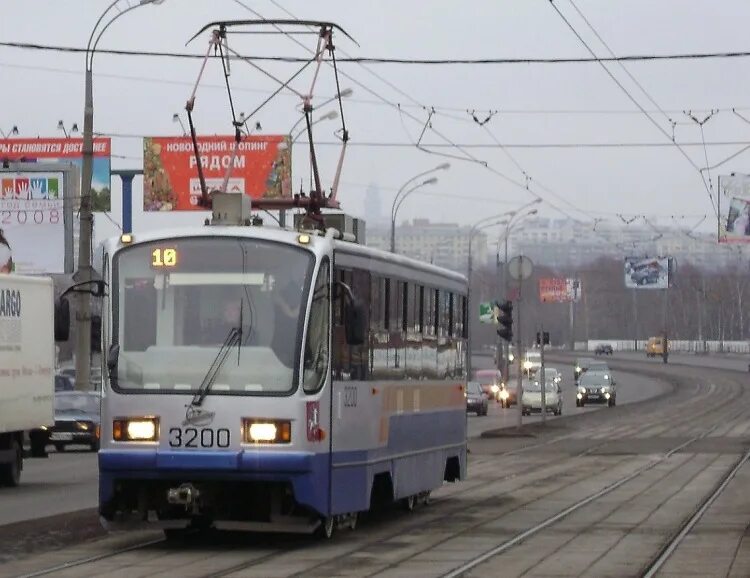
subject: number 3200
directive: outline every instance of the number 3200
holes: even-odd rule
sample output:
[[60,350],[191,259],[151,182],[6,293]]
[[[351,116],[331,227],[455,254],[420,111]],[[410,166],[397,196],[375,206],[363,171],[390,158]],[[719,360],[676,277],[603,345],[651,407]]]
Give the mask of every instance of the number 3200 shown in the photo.
[[229,447],[230,443],[230,431],[226,428],[215,429],[209,428],[202,428],[200,429],[191,427],[185,428],[180,428],[174,427],[169,429],[169,443],[170,447],[200,448],[210,448],[214,447],[225,448]]

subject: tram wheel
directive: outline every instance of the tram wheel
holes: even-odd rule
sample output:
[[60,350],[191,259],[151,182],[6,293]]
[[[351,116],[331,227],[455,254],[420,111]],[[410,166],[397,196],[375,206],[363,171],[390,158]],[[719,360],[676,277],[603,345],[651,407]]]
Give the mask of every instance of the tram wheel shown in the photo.
[[334,517],[325,517],[320,519],[320,524],[316,530],[315,533],[318,537],[326,540],[331,539],[334,533],[336,522]]
[[417,496],[412,495],[402,499],[402,504],[404,509],[410,512],[414,510],[417,504]]

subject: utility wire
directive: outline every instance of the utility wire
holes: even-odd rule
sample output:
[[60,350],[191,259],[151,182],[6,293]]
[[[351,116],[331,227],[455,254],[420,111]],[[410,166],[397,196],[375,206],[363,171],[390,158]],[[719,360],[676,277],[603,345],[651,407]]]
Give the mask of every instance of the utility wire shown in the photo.
[[[363,64],[435,65],[504,65],[527,64],[583,64],[605,62],[669,61],[690,60],[745,58],[750,57],[750,51],[716,51],[718,52],[627,55],[601,58],[593,57],[514,58],[486,58],[464,59],[447,58],[443,59],[413,58],[355,57],[347,57],[336,59],[340,62]],[[120,56],[190,59],[204,59],[205,55],[178,52],[111,49],[97,49],[96,53]],[[86,53],[86,49],[82,47],[6,41],[0,43],[0,47],[29,50],[69,53]],[[301,57],[283,56],[255,55],[248,57],[253,60],[289,63],[303,63],[307,60]],[[394,85],[393,89],[400,93],[400,89]],[[390,84],[387,79],[382,79],[383,83]],[[401,94],[411,99],[405,92]]]
[[580,34],[560,10],[553,0],[549,0],[550,4],[559,16],[586,49],[597,61],[601,67],[606,73],[628,98],[665,137],[669,139],[691,165],[699,174],[710,199],[713,210],[718,219],[718,212],[712,191],[710,189],[702,172],[698,166],[686,152],[662,127],[645,109],[633,96],[601,60]]

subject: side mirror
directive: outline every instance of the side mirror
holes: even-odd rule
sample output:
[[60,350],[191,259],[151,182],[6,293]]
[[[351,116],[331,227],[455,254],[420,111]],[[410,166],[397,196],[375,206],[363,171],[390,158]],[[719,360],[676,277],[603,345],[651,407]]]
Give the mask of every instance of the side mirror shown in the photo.
[[117,373],[119,358],[120,348],[120,344],[112,344],[108,350],[106,362],[110,379],[110,381],[116,383],[117,379]]
[[92,315],[91,320],[91,352],[101,353],[102,322],[101,315]]
[[345,325],[346,341],[348,345],[361,345],[365,343],[367,330],[365,321],[366,317],[364,304],[358,298],[354,298],[345,305]]
[[64,297],[55,303],[54,312],[54,338],[56,342],[63,342],[68,341],[70,329],[70,309],[69,302]]

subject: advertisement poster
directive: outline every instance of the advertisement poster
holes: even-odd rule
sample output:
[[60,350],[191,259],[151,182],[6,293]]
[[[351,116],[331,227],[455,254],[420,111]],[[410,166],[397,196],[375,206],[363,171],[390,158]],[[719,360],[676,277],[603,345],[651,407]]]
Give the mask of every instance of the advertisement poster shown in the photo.
[[624,270],[625,288],[650,289],[667,289],[669,286],[669,257],[650,258],[634,257],[627,257],[625,260]]
[[750,243],[750,175],[719,176],[719,243]]
[[65,273],[65,232],[63,206],[64,172],[0,172],[0,272],[12,272],[31,275],[38,274]]
[[[71,162],[79,168],[79,174],[82,174],[82,162],[83,138],[41,138],[29,139],[14,138],[12,139],[0,139],[0,161],[21,162]],[[111,183],[111,139],[96,137],[94,141],[94,151],[92,181],[92,207],[94,211],[110,211]]]
[[581,284],[579,279],[567,278],[539,278],[539,295],[541,303],[560,303],[579,302],[581,295]]
[[[252,135],[243,138],[239,145],[236,157],[233,153],[235,141],[231,136],[198,137],[199,154],[208,192],[214,189],[220,189],[228,175],[227,192],[242,193],[254,198],[275,198],[291,196],[291,146],[287,135]],[[144,142],[144,211],[173,211],[206,210],[198,205],[201,195],[201,189],[196,160],[191,139],[187,137],[145,137]]]

